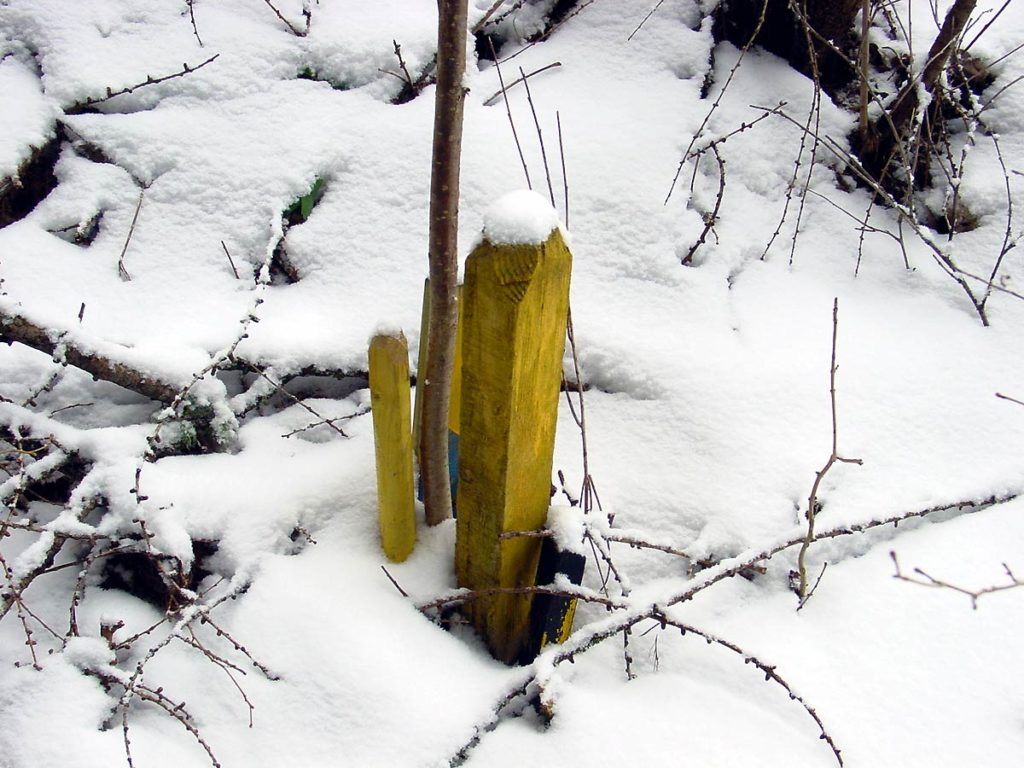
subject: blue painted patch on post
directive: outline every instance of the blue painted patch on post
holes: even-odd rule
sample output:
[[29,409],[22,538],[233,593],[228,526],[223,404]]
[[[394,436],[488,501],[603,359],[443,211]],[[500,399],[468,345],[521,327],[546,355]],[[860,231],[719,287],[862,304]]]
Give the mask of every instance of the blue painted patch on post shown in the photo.
[[453,431],[449,431],[448,436],[448,455],[453,513],[453,517],[457,515],[458,466],[459,458],[459,435]]
[[[448,455],[452,502],[452,508],[453,518],[457,513],[458,467],[459,455],[459,436],[456,432],[449,431],[448,436]],[[424,494],[422,476],[420,473],[417,478],[416,492],[418,501],[422,502]]]

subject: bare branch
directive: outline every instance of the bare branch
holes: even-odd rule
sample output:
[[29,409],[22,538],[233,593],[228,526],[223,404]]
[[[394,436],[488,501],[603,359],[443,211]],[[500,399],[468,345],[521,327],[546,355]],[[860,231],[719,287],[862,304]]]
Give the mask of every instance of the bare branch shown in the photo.
[[1024,406],[1024,401],[1005,395],[1000,393],[996,393],[996,397],[1002,399]]
[[552,207],[555,207],[555,199],[550,171],[548,163],[546,150],[541,127],[532,97],[528,80],[526,75],[521,67],[519,70],[521,76],[517,82],[522,82],[526,91],[527,98],[533,119],[540,149],[546,179],[549,192],[549,197]]
[[520,141],[518,136],[508,100],[507,91],[501,71],[496,52],[492,41],[488,40],[495,62],[495,67],[501,88],[500,92],[503,97],[510,126],[513,137],[519,156],[528,189],[533,190],[528,168]]
[[138,202],[134,211],[129,230],[117,262],[118,273],[122,280],[127,281],[131,281],[131,276],[126,269],[124,265],[124,260],[132,237],[134,233],[136,224],[138,219],[142,204],[145,190],[140,191]]
[[281,22],[297,37],[305,37],[310,31],[312,11],[307,2],[303,4],[303,9],[302,13],[305,20],[305,28],[297,26],[287,19],[281,13],[270,0],[264,0],[265,4],[270,8]]
[[203,47],[203,42],[198,31],[194,13],[194,4],[195,0],[186,0],[190,20],[194,35],[199,43],[200,47]]
[[775,666],[770,665],[744,650],[736,644],[695,627],[661,615],[653,617],[661,622],[663,629],[667,624],[676,627],[684,635],[688,633],[701,637],[709,644],[713,644],[726,649],[743,658],[744,664],[751,664],[764,674],[765,680],[773,682],[785,690],[790,700],[798,703],[817,725],[820,732],[819,738],[829,746],[839,766],[844,765],[840,750],[813,706],[806,702],[778,672]]
[[[695,132],[677,168],[664,201],[666,205],[673,193],[684,166],[691,155],[691,151],[720,105],[746,54],[754,43],[764,23],[768,6],[768,0],[763,0],[761,11],[750,38],[741,50],[736,62],[731,69],[718,95]],[[654,13],[664,0],[659,0],[658,4],[644,20],[640,26]]]
[[832,439],[831,453],[821,470],[816,474],[809,497],[806,515],[807,523],[807,534],[798,554],[798,592],[801,608],[810,596],[807,589],[806,555],[811,544],[815,539],[815,524],[819,506],[817,495],[821,482],[836,463],[863,464],[862,460],[842,457],[838,452],[837,407],[836,402],[836,374],[837,370],[836,355],[838,324],[838,298],[834,298],[833,306],[832,345],[830,372],[830,392]]
[[[562,66],[561,62],[556,61],[527,73],[521,75],[520,77],[508,84],[501,83],[501,88],[481,103],[485,106],[490,106],[500,97],[505,97],[507,102],[507,90],[520,83],[525,83],[526,79],[534,76],[551,69],[557,68]],[[522,74],[522,69],[519,70]]]
[[182,70],[168,75],[155,78],[147,75],[146,80],[113,92],[109,86],[106,90],[106,95],[101,97],[92,97],[76,102],[65,110],[65,114],[77,114],[94,105],[105,102],[118,96],[129,94],[140,88],[155,85],[196,72],[216,60],[220,54],[215,54],[199,64],[192,66],[186,63],[182,65]]
[[[62,361],[86,372],[97,378],[114,383],[156,400],[169,403],[177,397],[178,387],[166,382],[161,382],[151,375],[135,369],[126,363],[97,352],[77,347],[74,342],[68,339],[68,334],[51,331],[34,323],[22,315],[0,308],[0,342],[9,344],[15,342],[52,355],[60,354]],[[117,345],[106,345],[113,352],[117,350]],[[125,352],[128,357],[128,349],[124,348]]]
[[965,595],[970,598],[972,609],[977,610],[979,600],[982,596],[1013,589],[1024,586],[1024,582],[1016,576],[1006,563],[1002,563],[1007,582],[974,589],[969,589],[932,576],[919,568],[914,568],[911,575],[906,574],[902,571],[896,552],[891,550],[890,555],[893,561],[895,569],[894,578],[909,583],[931,588],[945,589]]
[[712,210],[701,214],[704,224],[703,230],[697,240],[690,248],[686,255],[681,260],[682,265],[688,265],[692,263],[692,259],[696,252],[706,241],[708,234],[713,231],[718,219],[724,196],[726,180],[725,163],[716,145],[712,145],[710,149],[717,163],[719,178],[719,184],[714,206]]
[[397,581],[390,573],[384,565],[381,565],[381,569],[390,581],[395,587],[402,596],[408,599],[410,596],[400,585]]

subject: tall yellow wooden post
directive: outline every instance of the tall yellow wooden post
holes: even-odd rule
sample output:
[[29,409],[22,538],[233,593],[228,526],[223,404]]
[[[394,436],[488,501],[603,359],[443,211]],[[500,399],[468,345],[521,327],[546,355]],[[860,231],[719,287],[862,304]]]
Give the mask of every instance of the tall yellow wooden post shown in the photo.
[[382,546],[387,557],[394,562],[404,561],[413,550],[416,534],[414,498],[408,350],[405,336],[399,332],[393,335],[383,334],[373,337],[369,347],[369,374],[376,458],[379,520]]
[[[456,556],[458,585],[476,590],[533,586],[537,571],[541,540],[523,537],[499,539],[501,532],[540,529],[545,525],[550,498],[552,459],[563,355],[572,257],[556,227],[543,243],[494,244],[484,239],[467,260],[463,292],[462,397]],[[531,596],[504,594],[467,603],[467,613],[495,657],[510,663],[520,660],[528,643]]]

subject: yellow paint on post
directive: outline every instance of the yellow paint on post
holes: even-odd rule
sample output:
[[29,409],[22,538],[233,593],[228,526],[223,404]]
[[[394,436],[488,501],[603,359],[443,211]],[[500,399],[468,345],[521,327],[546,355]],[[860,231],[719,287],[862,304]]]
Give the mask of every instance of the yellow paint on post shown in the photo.
[[410,395],[408,349],[405,337],[400,332],[395,335],[377,335],[371,341],[369,348],[369,374],[376,457],[379,521],[382,547],[388,559],[394,562],[404,561],[412,552],[416,537],[412,451],[412,434],[410,430]]
[[[556,229],[543,244],[496,245],[484,240],[467,260],[463,294],[462,393],[456,567],[459,586],[475,590],[534,586],[540,549],[539,538],[498,538],[505,531],[541,529],[545,524],[550,500],[552,458],[563,357],[572,255]],[[502,595],[467,603],[468,615],[495,657],[510,663],[518,661],[527,643],[531,597],[527,595]]]

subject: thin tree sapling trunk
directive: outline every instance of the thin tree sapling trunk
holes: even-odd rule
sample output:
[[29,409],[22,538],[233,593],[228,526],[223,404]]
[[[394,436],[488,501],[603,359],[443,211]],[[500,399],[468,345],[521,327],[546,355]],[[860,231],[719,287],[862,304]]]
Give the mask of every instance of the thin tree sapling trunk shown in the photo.
[[420,467],[427,524],[436,525],[451,516],[452,502],[448,463],[448,415],[457,318],[457,242],[460,165],[464,99],[463,78],[466,62],[467,0],[438,0],[438,53],[429,219],[430,314],[428,324],[428,347],[422,392],[424,398],[420,439]]

